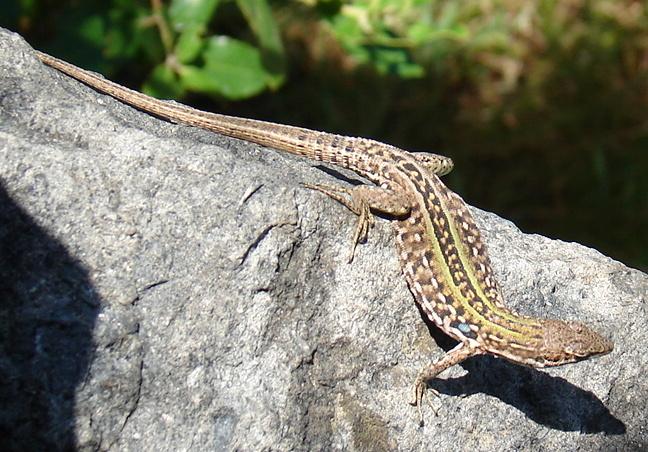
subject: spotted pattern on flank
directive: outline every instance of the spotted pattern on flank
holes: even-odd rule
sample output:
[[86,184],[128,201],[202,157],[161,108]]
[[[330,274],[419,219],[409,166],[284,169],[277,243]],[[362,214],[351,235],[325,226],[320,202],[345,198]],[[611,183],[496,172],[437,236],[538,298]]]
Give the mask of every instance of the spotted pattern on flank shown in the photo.
[[[485,346],[500,343],[491,337],[523,342],[531,338],[541,339],[541,328],[535,319],[519,315],[504,305],[499,288],[493,274],[485,245],[471,215],[460,198],[446,188],[434,174],[429,174],[412,159],[402,157],[398,166],[406,176],[401,178],[408,190],[416,193],[417,197],[409,218],[399,222],[397,228],[397,242],[405,275],[415,297],[430,320],[450,335],[459,340],[473,339]],[[422,285],[419,281],[430,281],[430,285]],[[436,294],[425,293],[429,289],[434,290]],[[423,212],[433,213],[426,216]]]

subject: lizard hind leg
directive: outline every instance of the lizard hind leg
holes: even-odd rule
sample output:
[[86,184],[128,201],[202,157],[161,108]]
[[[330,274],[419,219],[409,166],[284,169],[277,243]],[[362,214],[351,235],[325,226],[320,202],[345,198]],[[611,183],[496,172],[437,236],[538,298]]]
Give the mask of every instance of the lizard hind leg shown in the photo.
[[384,188],[366,185],[361,185],[350,188],[338,186],[319,184],[304,184],[305,188],[313,189],[321,192],[344,205],[359,217],[353,237],[348,262],[353,261],[356,247],[359,242],[366,240],[369,230],[374,224],[375,220],[371,211],[383,213],[396,217],[402,217],[408,215],[411,210],[411,204],[405,196]]

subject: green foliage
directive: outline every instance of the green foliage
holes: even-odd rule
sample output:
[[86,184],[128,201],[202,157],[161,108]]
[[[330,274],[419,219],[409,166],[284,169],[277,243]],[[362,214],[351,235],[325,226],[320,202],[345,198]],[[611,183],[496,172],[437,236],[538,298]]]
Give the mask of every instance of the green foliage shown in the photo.
[[[285,80],[284,51],[276,21],[266,0],[239,0],[235,1],[203,0],[139,1],[112,0],[104,2],[88,2],[80,6],[64,2],[48,21],[56,38],[47,42],[46,50],[76,62],[82,66],[96,69],[109,75],[126,63],[144,56],[149,65],[149,74],[143,82],[143,90],[150,94],[163,97],[183,97],[189,91],[230,99],[242,99],[256,95],[268,88],[277,89]],[[31,16],[37,21],[42,8],[47,6],[45,2],[37,0],[12,2],[13,10],[21,10],[25,18]],[[222,13],[228,20],[237,21],[244,29],[240,37],[219,33],[216,26]]]
[[[222,101],[255,98],[254,104],[226,104],[230,112],[358,135],[368,135],[411,149],[426,149],[434,142],[437,151],[451,155],[458,165],[448,180],[467,200],[505,214],[526,228],[592,244],[627,261],[648,269],[648,129],[648,4],[634,0],[280,0],[111,0],[78,2],[70,0],[9,0],[2,23],[23,33],[39,48],[111,77],[129,77],[141,82],[144,90],[157,96],[181,98],[196,92]],[[287,58],[290,62],[291,76],[286,79]],[[271,96],[257,96],[269,90],[278,90]]]
[[[186,90],[233,99],[241,99],[256,95],[267,88],[277,88],[284,80],[284,53],[277,26],[272,16],[268,3],[264,0],[260,1],[240,0],[236,2],[256,40],[256,46],[235,37],[208,33],[209,26],[218,10],[219,0],[172,0],[167,12],[160,10],[158,23],[168,23],[169,29],[166,40],[167,58],[162,64],[171,65],[174,70],[176,83],[170,83],[169,74],[163,70],[154,71],[145,85],[145,91],[156,96],[164,96],[168,94],[181,95]],[[155,86],[172,88],[161,91]],[[169,58],[170,54],[174,58],[171,64]],[[155,76],[161,76],[162,80],[156,80]]]
[[258,49],[251,45],[225,36],[210,38],[204,47],[202,54],[205,64],[201,67],[186,65],[180,69],[180,77],[184,87],[193,91],[209,93],[218,93],[230,99],[238,99],[259,93],[266,87],[268,80],[268,75],[263,66]]

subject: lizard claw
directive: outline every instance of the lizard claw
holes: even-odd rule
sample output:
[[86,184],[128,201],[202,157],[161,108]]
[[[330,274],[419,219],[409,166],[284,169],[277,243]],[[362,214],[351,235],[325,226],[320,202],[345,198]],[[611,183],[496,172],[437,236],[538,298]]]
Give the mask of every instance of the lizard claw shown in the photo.
[[409,404],[417,407],[419,416],[419,425],[424,427],[424,421],[422,407],[422,403],[425,398],[428,405],[432,410],[437,417],[438,415],[438,411],[437,409],[426,395],[427,391],[433,394],[434,397],[440,397],[440,393],[436,390],[428,387],[427,381],[421,378],[417,378],[414,389],[414,400]]

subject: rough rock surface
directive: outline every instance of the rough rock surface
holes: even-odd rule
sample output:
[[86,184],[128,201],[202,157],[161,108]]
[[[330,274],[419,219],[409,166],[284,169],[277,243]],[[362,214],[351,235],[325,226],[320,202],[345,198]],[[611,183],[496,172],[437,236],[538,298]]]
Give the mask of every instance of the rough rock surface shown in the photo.
[[0,30],[0,433],[7,449],[154,450],[636,450],[648,448],[647,276],[583,246],[521,233],[513,224],[489,213],[473,210],[489,245],[493,263],[509,304],[527,314],[584,320],[616,341],[616,351],[601,358],[545,371],[524,368],[490,357],[474,358],[444,373],[436,383],[438,416],[426,409],[427,424],[418,426],[416,410],[409,405],[413,381],[420,368],[453,344],[422,319],[399,271],[389,219],[380,219],[351,265],[345,261],[356,218],[323,195],[304,189],[299,182],[347,183],[336,174],[306,160],[192,128],[170,124],[123,105],[41,65],[20,36]]

